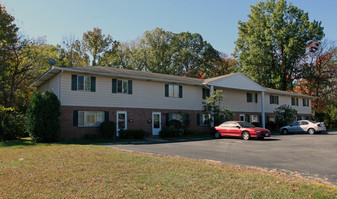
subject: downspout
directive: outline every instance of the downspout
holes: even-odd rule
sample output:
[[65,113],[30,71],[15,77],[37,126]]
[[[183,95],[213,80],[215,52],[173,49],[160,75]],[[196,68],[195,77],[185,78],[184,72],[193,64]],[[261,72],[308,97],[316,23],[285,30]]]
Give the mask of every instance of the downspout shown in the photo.
[[263,90],[261,93],[261,110],[262,122],[261,120],[262,124],[262,128],[265,128],[265,110],[264,95],[265,95]]
[[[213,106],[211,109],[211,127],[214,127],[214,117]],[[213,95],[214,87],[212,84],[210,87],[210,96],[212,96]]]

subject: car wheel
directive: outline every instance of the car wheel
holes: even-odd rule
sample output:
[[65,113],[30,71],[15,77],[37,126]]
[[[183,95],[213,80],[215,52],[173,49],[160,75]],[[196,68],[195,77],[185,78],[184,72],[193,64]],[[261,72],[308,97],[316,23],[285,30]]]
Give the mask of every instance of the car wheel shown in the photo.
[[315,133],[315,130],[311,128],[309,130],[308,128],[308,133],[312,135]]
[[220,132],[218,131],[216,131],[214,135],[214,138],[219,139],[221,136]]
[[245,132],[247,131],[243,132],[242,133],[242,139],[245,140],[249,140],[250,139],[250,135],[249,132]]
[[285,135],[289,132],[288,131],[287,129],[283,129],[282,132],[283,135]]

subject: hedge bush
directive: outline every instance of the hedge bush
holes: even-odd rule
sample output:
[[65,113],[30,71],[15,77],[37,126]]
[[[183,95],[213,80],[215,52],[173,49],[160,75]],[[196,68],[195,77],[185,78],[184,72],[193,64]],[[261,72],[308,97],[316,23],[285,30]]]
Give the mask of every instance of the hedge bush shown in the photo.
[[57,97],[53,92],[48,91],[43,94],[40,92],[34,92],[29,104],[26,114],[27,118],[27,125],[29,133],[32,139],[36,142],[48,142],[55,141],[59,138],[60,122],[60,103]]
[[164,128],[159,132],[159,136],[162,138],[175,137],[179,136],[179,129],[173,128]]
[[101,134],[93,133],[89,133],[84,135],[86,136],[83,138],[91,140],[100,139],[102,138],[102,135]]
[[24,136],[26,132],[26,118],[24,114],[18,112],[12,111],[14,112],[9,112],[4,115],[3,118],[3,119],[0,125],[0,140],[11,140],[19,138]]
[[170,120],[168,123],[169,128],[181,129],[183,126],[182,122],[178,120],[173,119],[175,120]]
[[100,132],[103,137],[107,138],[111,138],[111,137],[115,138],[116,136],[116,124],[112,121],[105,121],[100,124]]
[[129,129],[125,130],[120,130],[119,133],[120,138],[125,139],[143,139],[146,135],[146,131],[145,131],[142,129]]

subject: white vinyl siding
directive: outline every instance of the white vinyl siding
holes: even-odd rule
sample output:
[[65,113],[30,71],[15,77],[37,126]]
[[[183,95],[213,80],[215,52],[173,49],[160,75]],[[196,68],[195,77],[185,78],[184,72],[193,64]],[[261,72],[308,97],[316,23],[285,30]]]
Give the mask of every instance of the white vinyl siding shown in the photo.
[[[311,114],[311,107],[297,106],[292,106],[291,103],[291,96],[289,96],[279,95],[279,104],[270,104],[269,100],[270,96],[270,94],[266,94],[265,97],[265,112],[268,113],[273,113],[276,108],[284,104],[291,106],[296,110],[297,110],[298,114]],[[273,95],[272,93],[271,95]],[[309,101],[310,103],[310,100]]]
[[183,87],[183,98],[165,97],[164,93],[165,91],[165,83],[159,82],[136,80],[132,80],[133,91],[132,95],[117,95],[111,92],[112,88],[111,79],[114,77],[96,76],[96,92],[72,92],[70,88],[71,82],[71,73],[65,72],[63,74],[62,89],[63,87],[62,94],[61,105],[70,106],[112,107],[145,108],[169,109],[190,110],[202,110],[202,94],[199,89],[202,87],[185,85]]
[[[231,111],[238,112],[261,112],[261,103],[259,99],[257,103],[254,102],[255,100],[255,94],[252,95],[252,98],[253,102],[255,103],[247,103],[247,91],[228,89],[220,89],[223,91],[223,101],[220,106],[227,106]],[[261,98],[261,94],[257,94],[257,98]],[[217,88],[216,88],[217,90],[221,90]]]
[[[96,92],[75,92],[71,91],[71,76],[73,73],[63,71],[60,83],[61,83],[61,104],[64,106],[78,106],[101,107],[118,107],[158,109],[183,110],[202,110],[203,95],[201,91],[203,87],[197,86],[183,85],[183,98],[165,97],[165,84],[168,83],[150,81],[136,80],[132,80],[132,95],[119,94],[111,93],[112,87],[111,79],[118,79],[118,78],[103,76],[96,76]],[[232,89],[223,89],[223,101],[220,106],[227,106],[232,112],[243,112],[250,113],[254,112],[259,113],[261,112],[261,93],[258,93],[258,103],[247,103],[247,91]],[[283,104],[287,104],[291,105],[291,96],[279,95],[279,104],[269,104],[269,98],[270,94],[266,93],[265,96],[265,113],[273,113],[276,108]],[[58,91],[57,83],[58,81],[57,75],[41,86],[42,87],[54,88],[52,89],[57,95]],[[311,114],[310,99],[309,102],[309,106],[293,106],[298,112],[298,114]],[[253,94],[253,102],[255,96]]]
[[37,90],[43,93],[47,91],[51,91],[54,92],[57,97],[60,98],[59,94],[60,92],[59,83],[60,85],[61,78],[60,80],[61,76],[60,74],[58,75],[56,75],[47,81],[39,87],[38,86]]

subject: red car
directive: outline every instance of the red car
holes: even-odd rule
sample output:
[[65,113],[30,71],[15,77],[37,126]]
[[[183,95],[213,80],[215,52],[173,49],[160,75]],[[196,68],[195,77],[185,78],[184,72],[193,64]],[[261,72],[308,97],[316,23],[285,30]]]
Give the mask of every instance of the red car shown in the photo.
[[252,138],[264,139],[264,137],[270,137],[271,135],[270,131],[268,129],[257,127],[249,123],[242,121],[227,121],[218,126],[212,127],[210,132],[214,137],[215,138],[219,138],[223,136],[238,137],[240,137],[245,140]]

